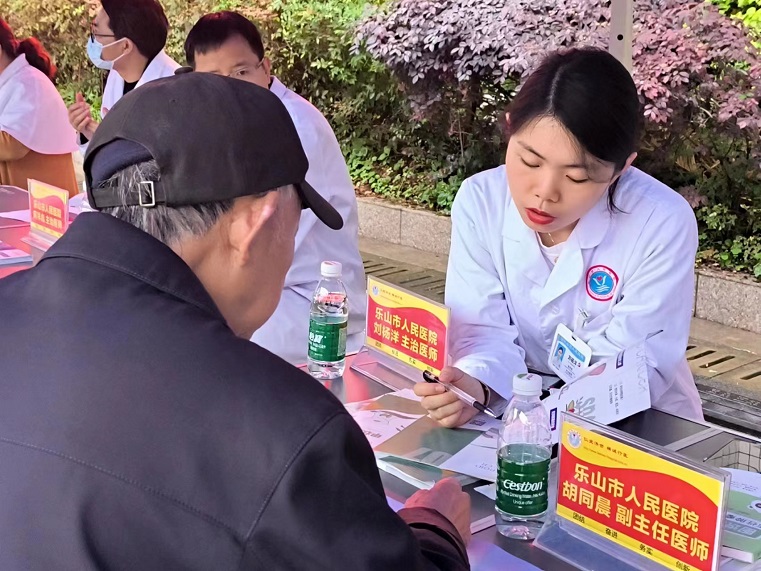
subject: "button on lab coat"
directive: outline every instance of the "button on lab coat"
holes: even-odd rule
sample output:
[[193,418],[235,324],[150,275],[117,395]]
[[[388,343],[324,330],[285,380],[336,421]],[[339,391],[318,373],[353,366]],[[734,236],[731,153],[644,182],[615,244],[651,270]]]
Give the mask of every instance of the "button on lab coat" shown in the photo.
[[[157,56],[150,61],[135,87],[136,89],[148,82],[173,75],[180,65],[171,58],[162,50]],[[124,80],[115,70],[111,70],[108,75],[102,99],[102,103],[100,111],[100,119],[102,120],[105,115],[121,98],[124,94]],[[81,140],[77,136],[80,151],[84,155],[87,149],[88,143],[81,144]]]
[[349,318],[347,334],[347,352],[357,351],[363,345],[366,310],[366,282],[363,264],[358,246],[358,212],[355,192],[347,167],[336,137],[324,116],[308,101],[285,87],[276,77],[272,79],[271,91],[281,99],[293,120],[309,163],[306,179],[342,216],[344,223],[342,230],[332,230],[319,221],[311,210],[303,210],[295,242],[295,250],[293,263],[287,275],[281,300],[273,316],[251,337],[253,341],[292,363],[299,364],[306,362],[311,298],[320,279],[320,265],[323,260],[341,261],[343,268],[342,280],[346,287],[349,303]]
[[[697,223],[691,208],[680,195],[640,170],[631,167],[620,179],[615,199],[620,212],[610,213],[606,196],[576,225],[552,271],[541,252],[536,233],[526,226],[510,196],[504,165],[467,178],[458,193],[452,211],[453,230],[446,287],[446,304],[452,309],[451,348],[453,364],[487,384],[505,398],[511,397],[512,376],[529,368],[549,373],[547,362],[556,327],[561,322],[573,329],[580,309],[589,315],[585,326],[575,332],[593,348],[593,361],[612,356],[659,330],[663,332],[647,342],[651,401],[653,407],[688,418],[702,419],[701,402],[685,357],[693,306],[694,290],[694,263],[697,246]],[[590,283],[594,276],[607,275],[614,288],[601,296]],[[601,266],[603,274],[594,272]]]

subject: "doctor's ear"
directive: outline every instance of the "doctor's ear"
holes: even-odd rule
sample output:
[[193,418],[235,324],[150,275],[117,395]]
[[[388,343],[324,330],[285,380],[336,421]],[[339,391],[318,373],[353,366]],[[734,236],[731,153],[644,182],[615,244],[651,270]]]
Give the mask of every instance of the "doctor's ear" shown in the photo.
[[627,159],[625,164],[624,166],[618,174],[617,178],[624,174],[631,166],[637,156],[637,152],[633,152]]

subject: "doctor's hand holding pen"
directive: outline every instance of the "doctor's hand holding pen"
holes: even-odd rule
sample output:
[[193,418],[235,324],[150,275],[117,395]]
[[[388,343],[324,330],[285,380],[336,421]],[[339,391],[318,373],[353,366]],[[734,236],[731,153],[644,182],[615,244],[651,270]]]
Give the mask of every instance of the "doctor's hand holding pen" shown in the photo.
[[[422,397],[421,404],[428,412],[430,417],[438,421],[443,427],[452,428],[461,426],[473,418],[480,410],[464,401],[469,399],[458,396],[457,392],[463,392],[477,403],[485,405],[486,396],[483,386],[480,381],[459,369],[454,367],[445,367],[441,372],[437,382],[421,382],[415,384],[414,391],[416,395]],[[446,385],[450,385],[454,390],[450,390]]]

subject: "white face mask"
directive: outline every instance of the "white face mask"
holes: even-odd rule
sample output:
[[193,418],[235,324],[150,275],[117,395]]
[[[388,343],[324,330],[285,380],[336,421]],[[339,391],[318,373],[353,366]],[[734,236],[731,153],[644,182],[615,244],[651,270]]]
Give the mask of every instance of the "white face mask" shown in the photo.
[[100,69],[109,70],[113,69],[113,64],[125,54],[122,54],[113,60],[106,60],[102,59],[102,53],[103,49],[114,45],[126,39],[127,38],[122,38],[107,45],[102,44],[90,36],[87,45],[87,53],[89,58],[94,65]]

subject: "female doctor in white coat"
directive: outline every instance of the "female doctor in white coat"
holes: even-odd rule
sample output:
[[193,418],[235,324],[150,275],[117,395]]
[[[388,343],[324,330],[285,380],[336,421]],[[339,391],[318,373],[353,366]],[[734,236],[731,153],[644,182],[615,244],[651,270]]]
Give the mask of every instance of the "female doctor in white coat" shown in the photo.
[[[96,67],[109,71],[103,95],[100,114],[101,119],[120,98],[133,89],[153,80],[173,75],[180,66],[163,51],[167,39],[169,24],[161,4],[156,0],[102,0],[102,6],[93,21],[87,47],[88,57]],[[100,123],[93,118],[91,109],[80,92],[74,103],[69,108],[69,121],[79,134],[78,143],[83,154],[86,150],[87,143]]]
[[[609,53],[594,49],[577,49],[550,55],[527,80],[512,103],[507,118],[508,142],[505,165],[478,174],[464,181],[451,210],[453,227],[445,297],[452,314],[450,353],[454,364],[440,373],[442,382],[451,382],[501,412],[512,391],[513,375],[530,370],[549,373],[548,359],[557,325],[564,324],[591,347],[593,362],[644,340],[649,334],[663,330],[648,343],[651,406],[688,418],[702,419],[701,403],[685,357],[693,305],[697,223],[691,208],[680,195],[633,166],[642,116],[635,84],[626,69]],[[449,427],[462,425],[476,412],[438,385],[420,383],[414,388],[432,417]]]

